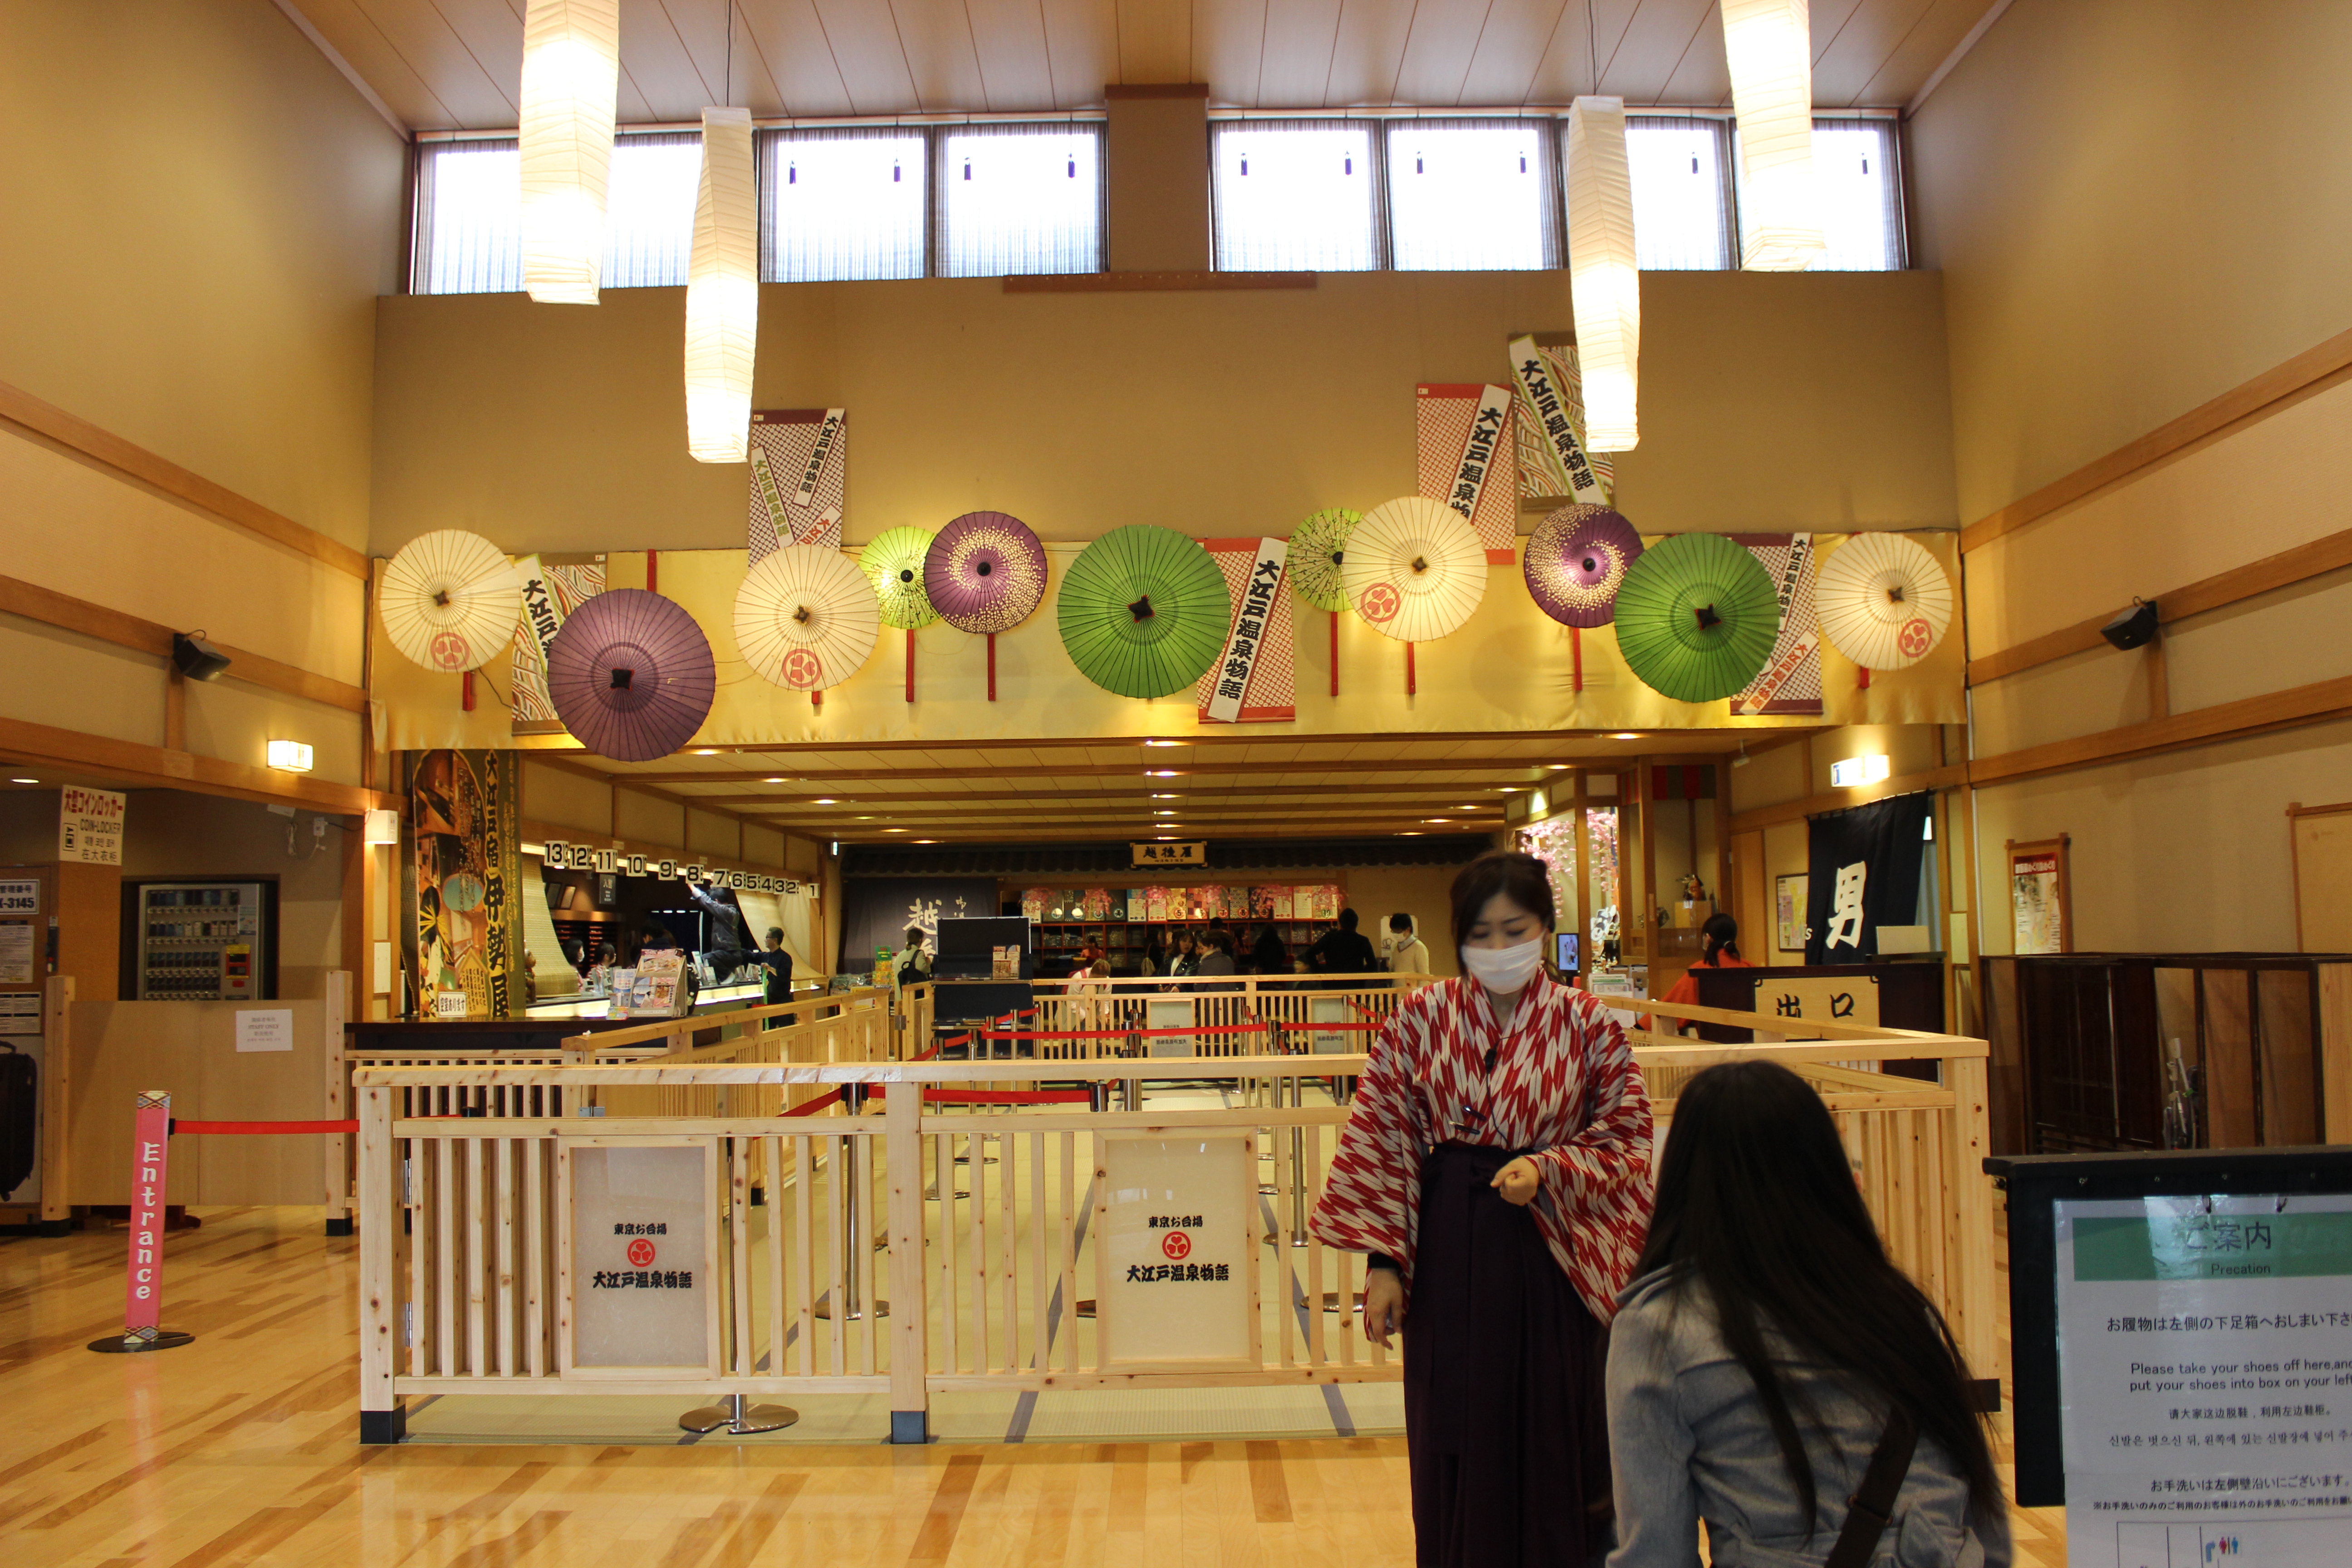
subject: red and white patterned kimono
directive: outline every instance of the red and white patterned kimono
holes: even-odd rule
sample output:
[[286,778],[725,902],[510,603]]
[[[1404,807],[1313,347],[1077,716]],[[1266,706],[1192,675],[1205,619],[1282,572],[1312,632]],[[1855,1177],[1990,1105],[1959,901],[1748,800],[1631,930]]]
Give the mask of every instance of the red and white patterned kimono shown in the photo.
[[[1385,1254],[1398,1260],[1412,1289],[1423,1155],[1434,1145],[1451,1142],[1535,1152],[1543,1183],[1530,1208],[1549,1250],[1596,1321],[1609,1322],[1645,1238],[1651,1203],[1652,1114],[1644,1086],[1622,1030],[1590,994],[1558,984],[1539,973],[1517,1013],[1508,1041],[1502,1040],[1484,989],[1465,978],[1429,985],[1407,1000],[1380,1034],[1309,1228],[1328,1246]],[[1489,1047],[1499,1047],[1491,1078],[1484,1066]]]
[[[1602,1374],[1606,1327],[1643,1243],[1651,1204],[1652,1114],[1623,1033],[1593,997],[1537,975],[1504,1034],[1482,986],[1464,978],[1437,984],[1412,995],[1379,1034],[1310,1227],[1323,1243],[1387,1256],[1404,1274],[1403,1387],[1418,1562],[1424,1568],[1549,1568],[1584,1563],[1608,1543],[1611,1494]],[[1523,1209],[1505,1203],[1491,1183],[1515,1154],[1530,1158],[1541,1175],[1537,1197]]]

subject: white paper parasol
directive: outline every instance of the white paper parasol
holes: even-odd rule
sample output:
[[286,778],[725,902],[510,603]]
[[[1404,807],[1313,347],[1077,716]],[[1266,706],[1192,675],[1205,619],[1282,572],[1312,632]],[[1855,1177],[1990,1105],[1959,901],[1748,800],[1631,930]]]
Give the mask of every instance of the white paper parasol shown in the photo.
[[402,548],[386,567],[378,595],[385,633],[403,655],[427,669],[455,674],[479,668],[509,644],[515,635],[520,605],[520,587],[508,556],[490,542],[466,531],[446,530],[423,534]]
[[735,636],[740,657],[762,678],[793,690],[816,690],[840,684],[864,664],[873,651],[878,634],[879,616],[873,587],[856,562],[832,548],[795,544],[780,549],[752,566],[737,593],[734,613]]
[[1937,645],[1949,624],[1953,597],[1948,574],[1928,550],[1905,536],[1888,532],[1856,533],[1830,555],[1818,573],[1814,599],[1821,632],[1839,653],[1866,669],[1893,671],[1918,662]]
[[1367,512],[1349,538],[1339,573],[1349,601],[1364,620],[1390,637],[1410,642],[1435,640],[1457,629],[1478,606],[1486,585],[1487,569],[1484,546],[1467,521],[1441,502],[1414,496],[1387,501]]

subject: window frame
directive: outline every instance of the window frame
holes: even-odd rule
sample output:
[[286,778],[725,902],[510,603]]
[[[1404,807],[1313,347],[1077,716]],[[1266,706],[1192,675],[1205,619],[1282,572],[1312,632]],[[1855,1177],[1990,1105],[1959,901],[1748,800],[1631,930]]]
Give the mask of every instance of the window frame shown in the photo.
[[1209,153],[1210,195],[1210,271],[1244,274],[1256,269],[1223,268],[1219,263],[1223,247],[1222,162],[1218,143],[1222,136],[1274,125],[1305,125],[1342,129],[1363,128],[1370,201],[1368,217],[1370,260],[1366,268],[1337,269],[1349,274],[1392,271],[1385,117],[1342,113],[1327,115],[1240,115],[1212,119],[1210,125]]
[[[1565,188],[1562,175],[1565,137],[1560,132],[1562,115],[1556,113],[1474,116],[1424,115],[1387,117],[1377,141],[1381,143],[1381,205],[1386,221],[1383,247],[1387,270],[1421,272],[1473,271],[1565,271],[1568,266]],[[1407,128],[1465,130],[1498,126],[1526,127],[1537,132],[1536,163],[1540,181],[1538,224],[1539,261],[1536,267],[1507,268],[1403,268],[1397,265],[1396,205],[1393,196],[1394,161],[1386,145]]]
[[[1085,276],[1107,272],[1108,235],[1108,120],[991,120],[925,126],[929,142],[930,179],[924,276],[959,278]],[[986,133],[1011,135],[1022,128],[1034,128],[1040,132],[1056,134],[1084,133],[1096,143],[1094,188],[1095,237],[1093,266],[1084,270],[1009,273],[947,273],[940,270],[948,238],[948,142],[952,136],[987,127]]]

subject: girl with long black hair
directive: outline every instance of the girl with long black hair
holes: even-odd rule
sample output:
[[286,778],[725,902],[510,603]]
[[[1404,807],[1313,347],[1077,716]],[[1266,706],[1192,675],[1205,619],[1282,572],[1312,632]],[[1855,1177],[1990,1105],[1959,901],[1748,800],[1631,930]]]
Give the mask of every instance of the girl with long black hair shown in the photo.
[[1938,1311],[1885,1255],[1826,1106],[1799,1076],[1774,1063],[1748,1062],[1707,1068],[1680,1092],[1664,1152],[1647,1242],[1612,1326],[1606,1376],[1619,1542],[1609,1568],[1695,1568],[1702,1518],[1717,1568],[1796,1568],[1828,1562],[1877,1451],[1899,1452],[1902,1433],[1916,1436],[1882,1531],[1858,1560],[1929,1568],[2006,1568],[2011,1554],[2006,1510],[1965,1362]]

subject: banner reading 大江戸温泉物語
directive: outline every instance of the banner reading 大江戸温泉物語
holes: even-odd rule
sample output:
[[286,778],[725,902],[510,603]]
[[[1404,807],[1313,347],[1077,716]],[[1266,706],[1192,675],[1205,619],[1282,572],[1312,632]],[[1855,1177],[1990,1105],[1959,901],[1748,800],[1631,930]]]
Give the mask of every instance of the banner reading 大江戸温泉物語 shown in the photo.
[[1729,537],[1750,552],[1774,579],[1780,613],[1779,634],[1766,668],[1748,689],[1731,699],[1730,711],[1737,716],[1769,715],[1820,716],[1823,711],[1823,688],[1813,600],[1818,555],[1811,534],[1737,534]]
[[1506,564],[1513,561],[1517,499],[1512,394],[1508,387],[1478,384],[1423,384],[1416,385],[1417,490],[1421,496],[1446,503],[1470,522],[1492,564]]
[[511,731],[517,734],[562,733],[564,728],[552,705],[547,684],[547,653],[568,616],[587,599],[604,591],[606,584],[605,557],[602,554],[533,555],[520,558],[515,566],[522,600],[511,660]]
[[1296,717],[1293,616],[1286,569],[1287,542],[1280,538],[1202,541],[1222,572],[1234,607],[1226,644],[1220,658],[1201,679],[1196,691],[1199,718],[1205,722],[1291,722]]
[[750,563],[754,565],[781,546],[812,544],[836,549],[842,545],[845,500],[845,410],[836,409],[754,410],[751,416],[748,533]]
[[1572,344],[1538,344],[1531,335],[1523,335],[1511,341],[1508,351],[1517,406],[1515,426],[1521,499],[1613,505],[1613,467],[1606,454],[1591,454],[1584,446],[1585,419],[1576,351]]

